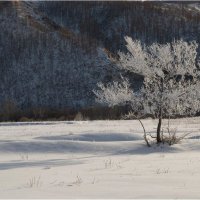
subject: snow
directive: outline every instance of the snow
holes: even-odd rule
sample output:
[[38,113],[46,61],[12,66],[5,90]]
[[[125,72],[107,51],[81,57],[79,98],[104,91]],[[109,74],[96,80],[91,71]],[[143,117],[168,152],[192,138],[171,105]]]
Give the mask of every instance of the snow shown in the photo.
[[[200,128],[200,118],[180,119],[172,120],[172,126],[177,128],[178,135],[191,132],[181,143],[172,146],[164,145],[154,145],[150,148],[146,147],[142,135],[142,130],[138,121],[131,120],[121,121],[83,121],[61,122],[41,122],[7,123],[0,123],[0,198],[191,198],[199,198],[200,194],[199,190],[200,184],[200,157],[199,153],[200,147],[200,136],[199,132]],[[156,126],[156,121],[149,119],[143,120],[145,126],[148,131],[154,133]]]

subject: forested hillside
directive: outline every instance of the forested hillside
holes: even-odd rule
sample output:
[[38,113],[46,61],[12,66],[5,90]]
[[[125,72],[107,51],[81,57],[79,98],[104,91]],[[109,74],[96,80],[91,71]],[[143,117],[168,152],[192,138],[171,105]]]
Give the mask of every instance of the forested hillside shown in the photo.
[[[73,108],[77,109],[84,108],[88,108],[96,105],[92,91],[98,82],[107,82],[118,78],[112,63],[108,62],[106,58],[107,54],[116,53],[119,49],[124,50],[124,36],[127,35],[137,39],[141,40],[143,44],[150,44],[153,42],[165,43],[182,38],[187,41],[194,40],[200,41],[200,18],[199,3],[181,2],[183,3],[145,2],[73,2],[62,1],[32,2],[14,1],[12,2],[0,2],[0,94],[0,110],[5,113],[5,107],[9,107],[22,110],[28,110],[37,108],[60,109]],[[135,80],[132,80],[133,86],[137,88],[140,82],[140,78],[135,76]]]

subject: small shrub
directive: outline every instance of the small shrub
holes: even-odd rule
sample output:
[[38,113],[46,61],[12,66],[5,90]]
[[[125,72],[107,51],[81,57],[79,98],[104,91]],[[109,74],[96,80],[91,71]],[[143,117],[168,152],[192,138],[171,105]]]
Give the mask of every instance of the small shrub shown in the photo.
[[65,121],[66,119],[66,117],[65,116],[61,116],[57,119],[60,121]]
[[169,173],[169,169],[160,169],[160,168],[156,170],[156,174],[165,174]]
[[38,178],[34,177],[30,178],[26,185],[28,188],[37,188],[41,186],[42,184],[40,176]]
[[29,122],[33,120],[27,117],[22,117],[18,120],[21,122]]
[[20,111],[17,107],[17,106],[14,101],[8,100],[4,101],[1,105],[1,120],[6,121],[15,121],[19,118],[17,117],[20,116]]
[[111,159],[106,160],[104,161],[105,169],[110,168],[112,167],[114,163],[113,162]]
[[173,132],[169,132],[168,136],[163,136],[163,140],[162,138],[163,143],[168,143],[166,144],[172,145],[180,143],[186,136],[190,134],[191,133],[187,133],[180,136],[177,135],[176,128]]
[[78,174],[76,178],[76,179],[73,183],[74,185],[78,185],[78,186],[82,184],[83,180],[82,179]]
[[42,108],[34,108],[33,111],[34,118],[35,118],[38,119],[36,118],[42,119],[46,117],[46,109]]
[[75,117],[74,120],[75,121],[83,121],[84,119],[84,118],[81,112],[78,112]]

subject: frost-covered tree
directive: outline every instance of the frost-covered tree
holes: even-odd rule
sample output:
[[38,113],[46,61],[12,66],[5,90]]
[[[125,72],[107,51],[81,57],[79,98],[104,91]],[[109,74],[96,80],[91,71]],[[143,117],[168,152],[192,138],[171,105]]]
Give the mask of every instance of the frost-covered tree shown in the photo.
[[[163,117],[169,117],[184,115],[190,115],[196,113],[200,107],[200,96],[198,91],[199,79],[199,74],[197,56],[197,50],[198,46],[195,41],[188,43],[182,40],[162,45],[155,43],[150,46],[143,46],[140,41],[134,41],[129,37],[125,37],[127,50],[128,53],[118,52],[118,59],[112,59],[116,64],[119,69],[132,73],[129,74],[137,74],[143,77],[143,86],[137,91],[133,90],[127,78],[122,77],[120,81],[113,82],[106,85],[102,83],[98,83],[98,90],[95,90],[96,100],[100,103],[110,106],[121,105],[125,105],[129,104],[131,108],[129,115],[130,116],[134,115],[139,119],[148,115],[152,116],[158,120],[156,136],[157,143],[162,142],[161,131],[162,121]],[[148,142],[145,135],[145,140],[149,146]]]

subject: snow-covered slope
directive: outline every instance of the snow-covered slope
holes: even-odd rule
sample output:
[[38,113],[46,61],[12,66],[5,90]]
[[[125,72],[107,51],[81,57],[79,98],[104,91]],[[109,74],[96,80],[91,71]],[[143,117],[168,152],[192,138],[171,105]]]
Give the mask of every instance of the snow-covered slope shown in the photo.
[[[172,146],[165,145],[155,146],[149,148],[145,145],[142,136],[142,130],[138,121],[101,121],[57,122],[11,123],[0,123],[0,198],[17,198],[21,199],[28,198],[94,198],[131,198],[172,199],[181,198],[185,199],[200,198],[199,187],[200,169],[200,157],[199,153],[200,137],[199,131],[200,127],[200,118],[191,118],[171,121],[172,128],[177,128],[177,133],[182,134],[190,132],[191,134],[179,144]],[[152,120],[144,120],[145,128],[150,132],[155,132],[156,122]],[[167,127],[167,120],[165,124]]]

